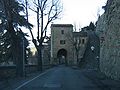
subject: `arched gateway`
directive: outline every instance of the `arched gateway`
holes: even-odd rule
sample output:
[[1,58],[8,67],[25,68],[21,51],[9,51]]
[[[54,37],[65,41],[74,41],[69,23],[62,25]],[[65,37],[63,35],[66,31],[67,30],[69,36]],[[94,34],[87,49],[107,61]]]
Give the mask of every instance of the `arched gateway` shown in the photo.
[[84,41],[85,43],[81,42],[83,43],[80,43],[81,47],[81,52],[79,52],[79,57],[77,58],[81,58],[82,52],[83,51],[84,53],[85,49],[85,45],[87,39],[86,38],[85,40],[86,36],[85,37],[82,35],[85,35],[79,32],[77,33],[73,32],[73,25],[69,24],[52,24],[51,27],[51,64],[57,65],[58,64],[62,64],[73,65],[77,64],[75,49],[73,45],[73,41],[71,40],[74,40],[78,42],[79,38],[81,38],[80,42],[81,41]]
[[59,61],[59,64],[63,64],[67,65],[67,51],[64,49],[60,49],[57,54],[57,57]]
[[73,58],[73,50],[72,52],[73,48],[72,45],[68,37],[68,35],[72,35],[73,29],[73,25],[69,24],[52,24],[51,27],[51,64],[69,64],[71,61],[73,64],[74,59]]

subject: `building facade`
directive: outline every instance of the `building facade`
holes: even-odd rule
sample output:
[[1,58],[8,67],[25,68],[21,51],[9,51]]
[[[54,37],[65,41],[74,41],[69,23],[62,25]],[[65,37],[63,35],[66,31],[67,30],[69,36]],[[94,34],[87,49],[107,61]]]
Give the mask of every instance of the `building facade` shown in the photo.
[[[74,33],[73,30],[73,25],[71,24],[52,24],[51,27],[51,64],[62,64],[71,65],[75,65],[77,64],[77,60],[76,58],[80,58],[79,59],[83,56],[80,56],[84,54],[81,52],[84,52],[88,37],[87,39],[87,35],[84,36],[83,34],[82,36],[80,32],[76,33],[78,32]],[[76,52],[75,47],[75,43],[79,43],[77,44],[76,45],[79,45],[80,47],[79,53],[78,57],[76,56]],[[77,40],[74,38],[78,38],[77,41],[78,42],[74,42]]]

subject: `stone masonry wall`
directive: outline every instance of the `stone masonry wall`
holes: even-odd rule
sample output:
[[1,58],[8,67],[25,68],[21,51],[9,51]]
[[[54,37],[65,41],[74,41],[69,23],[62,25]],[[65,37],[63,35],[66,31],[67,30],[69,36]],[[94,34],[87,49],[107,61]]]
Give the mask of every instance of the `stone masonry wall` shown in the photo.
[[114,79],[120,79],[120,0],[108,0],[107,3],[105,10],[106,8],[106,10],[104,14],[100,17],[97,23],[97,27],[96,29],[97,33],[99,36],[101,40],[100,58],[100,70],[106,74],[108,76]]

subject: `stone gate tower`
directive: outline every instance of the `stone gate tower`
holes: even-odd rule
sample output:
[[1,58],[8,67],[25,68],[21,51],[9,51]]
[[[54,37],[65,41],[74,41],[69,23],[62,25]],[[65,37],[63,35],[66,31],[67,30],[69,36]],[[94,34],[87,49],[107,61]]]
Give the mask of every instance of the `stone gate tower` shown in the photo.
[[69,37],[72,37],[73,27],[73,25],[71,24],[52,24],[51,27],[51,64],[63,64],[63,63],[71,65],[72,64],[74,64],[73,53],[74,55],[73,51],[73,47]]

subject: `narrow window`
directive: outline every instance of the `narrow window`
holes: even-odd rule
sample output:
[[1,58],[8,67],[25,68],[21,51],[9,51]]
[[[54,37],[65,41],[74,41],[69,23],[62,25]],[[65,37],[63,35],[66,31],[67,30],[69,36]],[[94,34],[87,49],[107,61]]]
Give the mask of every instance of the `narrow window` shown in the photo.
[[61,30],[61,34],[64,34],[64,30]]
[[65,40],[60,40],[60,44],[65,44]]
[[85,42],[85,39],[82,39],[82,44],[86,43]]
[[79,39],[79,44],[81,44],[81,39]]

